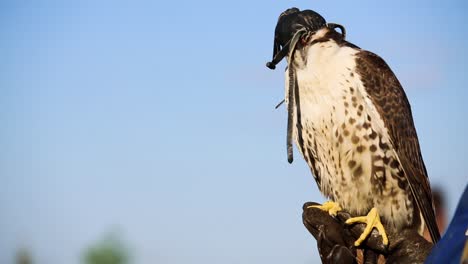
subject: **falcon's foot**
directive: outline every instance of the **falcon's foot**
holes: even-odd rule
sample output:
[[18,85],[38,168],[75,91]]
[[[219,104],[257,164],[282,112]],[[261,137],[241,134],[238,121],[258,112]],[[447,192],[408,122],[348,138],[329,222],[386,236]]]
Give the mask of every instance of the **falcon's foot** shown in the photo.
[[384,245],[388,245],[388,238],[384,228],[380,220],[380,217],[376,208],[372,208],[369,213],[365,216],[360,217],[356,217],[348,219],[345,223],[347,224],[362,223],[366,223],[367,225],[365,229],[361,235],[358,240],[356,240],[354,244],[356,247],[360,245],[370,234],[375,226],[383,238],[382,239]]
[[322,210],[327,212],[332,216],[336,216],[337,212],[341,211],[342,209],[338,204],[332,201],[328,201],[321,205],[317,205],[309,206],[308,208],[312,207],[321,209]]

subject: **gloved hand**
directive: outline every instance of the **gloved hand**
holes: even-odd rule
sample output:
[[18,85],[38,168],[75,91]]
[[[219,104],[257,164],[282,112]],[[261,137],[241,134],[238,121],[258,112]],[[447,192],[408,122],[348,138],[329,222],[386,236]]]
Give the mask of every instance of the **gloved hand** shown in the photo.
[[[303,207],[303,223],[310,233],[315,237],[322,263],[328,264],[343,263],[347,264],[358,263],[356,251],[357,249],[354,245],[355,240],[357,240],[365,228],[365,224],[347,225],[343,223],[352,216],[344,211],[339,211],[336,217],[332,217],[326,212],[321,209],[310,207],[318,203],[306,202]],[[431,250],[433,245],[416,232],[412,230],[404,230],[397,234],[387,233],[389,240],[389,244],[387,247],[383,245],[381,237],[377,231],[373,230],[371,234],[363,243],[359,248],[363,250],[364,259],[359,263],[377,263],[378,255],[382,255],[386,258],[386,263],[400,263],[402,264],[423,263]]]

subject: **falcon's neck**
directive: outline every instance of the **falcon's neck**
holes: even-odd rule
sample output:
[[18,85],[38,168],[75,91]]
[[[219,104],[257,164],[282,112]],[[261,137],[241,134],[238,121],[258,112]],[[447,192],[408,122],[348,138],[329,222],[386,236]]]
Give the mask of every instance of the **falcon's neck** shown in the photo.
[[332,42],[336,43],[337,46],[342,47],[348,47],[360,50],[360,48],[352,43],[348,42],[344,39],[343,35],[339,33],[333,29],[327,28],[322,28],[316,32],[311,35],[306,41],[306,46],[312,46],[321,43],[328,42]]
[[308,42],[311,46],[312,45],[316,43],[325,42],[332,40],[336,42],[337,44],[341,44],[345,41],[342,35],[334,30],[329,28],[323,28],[312,34]]
[[330,35],[330,33],[332,30],[326,27],[317,31],[311,36],[310,41],[317,41],[317,40],[325,38],[328,35]]

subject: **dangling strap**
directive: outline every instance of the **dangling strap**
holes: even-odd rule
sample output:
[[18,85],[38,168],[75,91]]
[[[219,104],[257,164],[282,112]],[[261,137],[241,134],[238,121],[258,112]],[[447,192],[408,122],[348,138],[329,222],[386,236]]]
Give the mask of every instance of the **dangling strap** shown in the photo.
[[[295,70],[293,64],[294,54],[297,43],[302,35],[308,31],[305,29],[301,29],[295,33],[289,44],[289,53],[288,58],[289,56],[288,65],[289,82],[288,93],[288,111],[287,134],[287,152],[288,162],[291,163],[293,162],[293,154],[292,139],[293,121],[293,117],[295,102],[295,94],[299,93],[295,78],[296,78]],[[298,111],[297,115],[301,114]],[[298,117],[297,120],[301,120]]]

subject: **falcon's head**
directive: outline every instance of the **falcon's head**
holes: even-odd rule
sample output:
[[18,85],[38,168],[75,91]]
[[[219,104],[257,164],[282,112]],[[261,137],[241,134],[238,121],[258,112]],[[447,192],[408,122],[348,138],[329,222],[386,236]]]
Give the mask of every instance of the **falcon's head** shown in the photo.
[[269,68],[274,69],[276,64],[285,56],[289,48],[288,43],[298,31],[304,29],[308,31],[314,32],[326,26],[326,22],[324,18],[319,14],[311,10],[305,10],[301,11],[297,8],[290,8],[280,14],[275,30],[274,44],[273,53],[273,61],[266,64]]
[[318,30],[326,26],[326,22],[324,18],[319,14],[311,10],[307,10],[301,11],[297,8],[290,8],[280,14],[275,30],[275,42],[284,47],[287,42],[292,38],[295,33],[301,29],[306,29],[313,32]]
[[290,48],[289,44],[294,35],[300,31],[315,32],[325,27],[333,28],[340,27],[344,36],[344,27],[337,24],[327,23],[323,17],[315,11],[309,10],[305,10],[301,11],[297,8],[290,8],[280,14],[275,30],[273,54],[273,58],[272,62],[268,62],[267,65],[270,69],[275,69],[275,65],[281,61],[287,54]]

